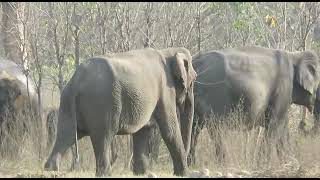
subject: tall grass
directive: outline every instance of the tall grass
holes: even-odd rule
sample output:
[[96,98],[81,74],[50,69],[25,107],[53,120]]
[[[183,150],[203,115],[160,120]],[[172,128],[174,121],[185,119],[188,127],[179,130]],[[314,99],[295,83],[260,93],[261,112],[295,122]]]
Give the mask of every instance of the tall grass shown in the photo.
[[[312,138],[301,135],[298,130],[298,125],[300,121],[301,117],[298,107],[293,105],[289,111],[290,140],[293,148],[293,153],[288,156],[285,164],[279,162],[275,151],[273,151],[271,165],[257,168],[257,154],[260,141],[258,137],[263,135],[264,128],[255,128],[249,131],[243,130],[243,123],[246,117],[242,110],[237,110],[223,117],[218,117],[213,114],[210,118],[210,122],[228,122],[216,129],[209,129],[215,127],[210,125],[208,129],[204,128],[200,134],[196,151],[196,165],[190,169],[209,168],[211,176],[218,177],[228,177],[230,174],[245,177],[319,177],[320,157],[319,151],[320,147],[320,142],[319,137]],[[30,177],[27,173],[38,172],[37,177],[44,176],[43,166],[51,151],[52,145],[47,146],[47,130],[43,120],[38,120],[34,117],[26,115],[18,115],[17,119],[11,126],[10,132],[2,128],[1,133],[5,135],[1,141],[0,154],[0,172],[7,171],[16,175],[20,173],[19,177]],[[81,168],[79,171],[68,173],[71,165],[72,154],[70,150],[62,157],[61,165],[61,174],[57,177],[94,177],[95,169],[95,159],[92,146],[88,136],[79,141],[80,164]],[[112,168],[112,174],[117,177],[126,177],[133,176],[129,163],[131,152],[128,141],[128,136],[116,136],[118,157]],[[149,170],[158,174],[162,177],[169,177],[173,172],[172,162],[167,148],[161,139],[159,158]],[[219,133],[222,138],[225,149],[226,156],[224,164],[220,164],[215,154],[215,137],[210,137],[212,130]],[[308,119],[312,127],[312,118],[309,114]],[[47,175],[44,177],[55,177],[58,175]],[[26,127],[26,132],[22,131],[23,127]],[[10,122],[9,117],[6,122]],[[26,125],[21,124],[24,121]]]
[[46,153],[44,143],[46,139],[45,134],[46,132],[43,127],[43,123],[41,119],[33,113],[32,113],[26,107],[26,112],[20,112],[13,115],[11,111],[6,110],[2,116],[3,120],[1,124],[0,133],[1,131],[0,144],[0,151],[1,165],[5,166],[9,163],[17,163],[16,165],[20,167],[21,165],[26,164],[27,166],[37,164],[42,161]]

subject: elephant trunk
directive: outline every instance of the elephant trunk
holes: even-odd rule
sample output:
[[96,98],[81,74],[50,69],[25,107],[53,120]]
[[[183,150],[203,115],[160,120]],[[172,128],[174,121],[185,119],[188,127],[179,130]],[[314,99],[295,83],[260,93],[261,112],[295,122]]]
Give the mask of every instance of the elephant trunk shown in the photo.
[[188,154],[190,149],[191,135],[192,128],[192,124],[194,113],[194,99],[193,88],[191,88],[191,89],[187,94],[184,104],[180,110],[180,120],[181,134],[184,145],[185,150],[186,154]]
[[315,105],[313,110],[314,118],[314,122],[313,131],[318,132],[319,132],[320,128],[320,100],[318,98],[320,97],[317,97],[316,102],[315,100]]

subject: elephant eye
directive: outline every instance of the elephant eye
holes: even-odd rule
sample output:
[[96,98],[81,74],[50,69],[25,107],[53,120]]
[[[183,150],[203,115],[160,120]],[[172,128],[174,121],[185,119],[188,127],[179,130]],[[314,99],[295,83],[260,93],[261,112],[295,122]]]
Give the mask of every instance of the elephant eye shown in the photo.
[[315,75],[316,73],[314,67],[312,65],[308,65],[308,68],[312,75]]
[[188,67],[189,69],[188,62],[185,58],[184,61],[184,66],[187,72],[188,72]]
[[192,83],[191,81],[189,89],[190,87],[191,89],[193,85],[193,81]]

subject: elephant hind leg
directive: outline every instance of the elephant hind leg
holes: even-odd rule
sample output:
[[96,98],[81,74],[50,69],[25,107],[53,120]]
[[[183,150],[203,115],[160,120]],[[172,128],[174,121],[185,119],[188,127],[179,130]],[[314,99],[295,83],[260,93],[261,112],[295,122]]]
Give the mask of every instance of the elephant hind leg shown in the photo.
[[135,175],[140,175],[146,173],[146,172],[148,165],[147,151],[148,141],[150,139],[151,135],[151,128],[149,127],[144,127],[134,134],[133,135],[133,171]]
[[[65,153],[67,149],[75,143],[75,132],[74,123],[71,123],[70,119],[69,121],[62,121],[59,123],[63,122],[67,122],[69,123],[58,124],[56,141],[55,142],[54,146],[50,155],[47,161],[44,166],[45,170],[50,170],[59,171],[59,163],[61,156]],[[61,118],[65,118],[67,117],[63,117]]]
[[190,153],[188,155],[187,160],[188,166],[195,165],[196,161],[195,153],[196,147],[198,140],[199,135],[205,124],[205,120],[204,115],[199,116],[201,117],[195,118],[194,119],[192,133],[191,138]]
[[110,176],[111,174],[111,168],[109,159],[111,140],[110,142],[111,137],[105,138],[106,137],[105,134],[93,134],[95,135],[90,135],[90,137],[94,151],[95,156],[96,160],[96,175],[97,177],[106,176]]

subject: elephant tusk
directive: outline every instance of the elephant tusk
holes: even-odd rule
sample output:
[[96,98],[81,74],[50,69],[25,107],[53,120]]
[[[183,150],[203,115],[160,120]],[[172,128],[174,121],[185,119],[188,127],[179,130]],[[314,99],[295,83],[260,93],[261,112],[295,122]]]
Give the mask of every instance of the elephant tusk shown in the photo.
[[207,68],[197,74],[197,76],[199,76],[209,70],[213,68],[211,68],[207,67]]
[[220,81],[213,83],[203,83],[198,81],[194,81],[197,83],[203,85],[212,86],[220,84],[225,82],[225,80],[221,81]]

